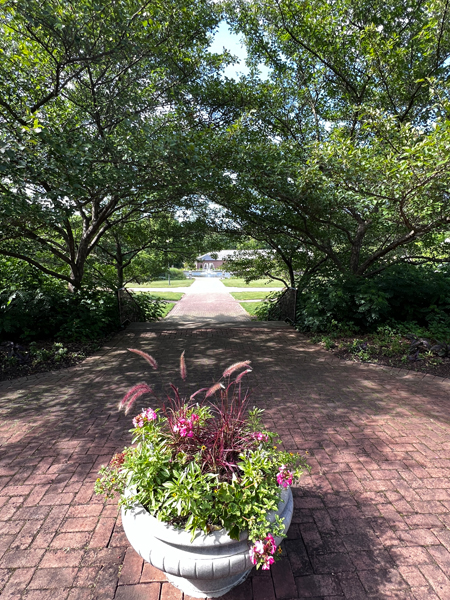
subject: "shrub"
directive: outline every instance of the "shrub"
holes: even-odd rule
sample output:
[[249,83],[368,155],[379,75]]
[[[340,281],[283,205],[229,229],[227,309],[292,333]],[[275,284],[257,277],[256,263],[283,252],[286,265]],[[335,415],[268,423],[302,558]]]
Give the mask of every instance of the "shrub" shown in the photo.
[[98,339],[119,328],[119,321],[117,299],[113,293],[100,290],[84,290],[72,294],[67,291],[64,286],[58,283],[34,289],[5,289],[0,292],[0,339],[31,341],[31,340],[52,338],[71,341],[80,340]]
[[274,291],[269,293],[264,300],[259,303],[259,306],[256,307],[254,312],[257,317],[259,321],[265,321],[271,319],[276,321],[276,315],[274,315],[274,307],[276,302],[282,294],[283,290],[278,291]]
[[147,293],[138,293],[133,295],[133,297],[138,304],[141,310],[143,318],[148,322],[155,321],[159,320],[164,314],[165,307],[166,305],[166,301]]
[[335,330],[337,325],[351,331],[370,331],[385,323],[414,323],[419,327],[424,327],[435,332],[450,330],[450,278],[446,270],[436,271],[429,267],[415,267],[403,265],[382,273],[372,279],[342,278],[331,280],[316,280],[302,293],[297,296],[297,325],[301,330],[326,332]]

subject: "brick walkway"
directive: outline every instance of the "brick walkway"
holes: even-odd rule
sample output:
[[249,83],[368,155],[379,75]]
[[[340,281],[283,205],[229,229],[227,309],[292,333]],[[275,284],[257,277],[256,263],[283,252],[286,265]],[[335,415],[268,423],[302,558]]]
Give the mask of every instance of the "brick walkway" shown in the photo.
[[193,284],[187,289],[185,295],[175,306],[164,321],[170,323],[191,322],[196,322],[196,324],[250,321],[250,316],[231,295],[226,287],[218,278],[197,278]]
[[[146,378],[161,390],[162,383],[176,377],[179,353],[186,349],[191,390],[218,377],[223,367],[238,359],[251,359],[254,369],[251,382],[254,403],[266,409],[266,422],[280,433],[287,449],[309,450],[312,471],[295,490],[295,512],[288,539],[284,542],[284,558],[269,572],[257,572],[223,599],[229,600],[322,599],[355,599],[448,600],[450,596],[450,423],[449,382],[433,377],[342,362],[307,342],[291,328],[249,328],[244,322],[240,328],[163,330],[164,325],[128,329],[99,354],[75,368],[31,379],[0,384],[0,436],[2,447],[0,474],[0,588],[3,600],[181,600],[182,595],[165,581],[161,573],[147,565],[128,547],[114,503],[104,505],[92,490],[98,467],[129,442],[130,421],[117,413],[116,402],[130,385]],[[145,363],[125,350],[134,346],[153,353],[162,367],[147,378]]]

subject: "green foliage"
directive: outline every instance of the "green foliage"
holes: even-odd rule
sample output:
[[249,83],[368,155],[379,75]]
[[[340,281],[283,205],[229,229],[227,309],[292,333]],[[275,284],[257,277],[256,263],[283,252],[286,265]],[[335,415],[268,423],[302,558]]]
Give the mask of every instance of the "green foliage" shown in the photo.
[[[0,172],[2,176],[2,193],[0,197],[0,253],[26,261],[80,290],[88,260],[103,237],[144,214],[160,218],[193,188],[196,132],[183,108],[192,101],[192,89],[219,69],[223,59],[207,51],[210,33],[220,20],[220,8],[206,0],[163,0],[151,3],[129,0],[95,3],[88,0],[26,0],[8,0],[0,3],[0,86],[3,92],[0,107]],[[122,239],[125,258],[114,265],[120,268],[129,260],[136,236],[132,233],[131,240]],[[110,251],[111,241],[105,240],[104,248],[91,262],[102,261]],[[115,273],[106,273],[108,280]]]
[[43,287],[32,289],[5,289],[0,292],[0,339],[15,340],[19,339],[25,341],[50,338],[72,341],[98,339],[118,329],[119,325],[117,298],[110,292],[97,290],[93,291],[85,290],[71,294],[61,284],[54,284]]
[[39,348],[37,347],[35,342],[31,342],[29,346],[29,352],[32,359],[33,365],[50,360],[57,362],[59,362],[68,354],[68,350],[62,343],[58,342],[54,343],[51,349]]
[[[175,461],[171,441],[172,434],[168,431],[166,418],[160,416],[157,422],[148,423],[141,429],[137,428],[133,430],[136,447],[125,449],[125,460],[119,472],[115,467],[102,469],[95,491],[111,497],[113,491],[125,494],[126,488],[135,490],[134,494],[122,496],[121,503],[128,507],[137,500],[162,521],[181,526],[194,534],[199,528],[208,534],[212,529],[225,529],[237,538],[242,530],[249,530],[251,540],[261,539],[269,530],[276,535],[282,533],[276,524],[267,525],[266,516],[268,511],[277,509],[280,490],[276,478],[280,465],[284,463],[298,478],[305,466],[303,458],[299,455],[277,450],[273,446],[273,439],[268,437],[267,442],[254,444],[253,448],[240,455],[238,474],[229,480],[222,480],[217,473],[203,471],[204,450],[199,446],[190,459],[184,452],[176,454]],[[211,419],[213,414],[206,412],[206,418]]]
[[273,320],[279,320],[279,314],[277,305],[277,301],[279,300],[283,293],[283,291],[273,291],[266,295],[265,299],[256,306],[254,310],[254,313],[260,321]]
[[242,278],[246,281],[252,281],[271,276],[278,278],[272,281],[283,282],[287,285],[294,285],[294,281],[293,264],[299,255],[297,246],[293,245],[290,252],[286,251],[280,254],[271,248],[269,249],[241,249],[235,255],[228,258],[225,263],[224,270],[233,274],[234,278]]
[[[303,254],[303,266],[296,269],[307,275],[319,269],[324,279],[337,273],[342,276],[373,277],[379,270],[407,260],[418,263],[433,259],[428,248],[424,253],[424,237],[447,233],[450,220],[450,126],[449,113],[450,49],[450,22],[447,3],[442,0],[431,0],[419,5],[412,0],[397,1],[342,0],[338,2],[282,0],[227,0],[228,18],[235,32],[244,37],[251,67],[250,76],[241,79],[236,103],[246,108],[217,135],[216,153],[225,171],[213,199],[225,206],[225,221],[236,223],[260,240],[286,253],[295,243]],[[263,81],[257,71],[261,62],[270,69]],[[449,259],[443,249],[435,246],[438,261]]]
[[415,267],[404,265],[381,273],[371,279],[341,278],[330,281],[317,280],[311,284],[307,290],[297,296],[297,326],[303,331],[328,331],[344,333],[346,329],[350,331],[373,331],[380,325],[387,323],[394,323],[398,331],[399,324],[403,323],[403,330],[411,332],[415,328],[424,328],[436,338],[443,335],[447,338],[450,333],[450,276],[446,270],[436,271],[429,267]]
[[[187,280],[187,278],[185,274],[183,269],[180,269],[172,267],[168,270],[170,274],[170,278],[176,280]],[[166,276],[165,279],[167,278]]]
[[150,322],[159,320],[164,316],[166,304],[165,300],[157,297],[150,294],[142,293],[134,294],[133,297],[138,304],[146,321]]

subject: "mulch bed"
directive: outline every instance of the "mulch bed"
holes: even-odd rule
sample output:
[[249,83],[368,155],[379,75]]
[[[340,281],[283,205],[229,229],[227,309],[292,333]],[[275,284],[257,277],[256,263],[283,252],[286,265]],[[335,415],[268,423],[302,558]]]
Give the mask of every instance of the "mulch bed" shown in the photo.
[[[373,336],[367,334],[356,337],[335,337],[331,340],[319,341],[320,345],[340,359],[363,363],[378,364],[437,376],[450,379],[450,357],[440,356],[425,349],[420,351],[410,352],[411,340],[403,337],[398,337],[395,350],[389,344],[381,346],[374,341]],[[314,337],[310,340],[317,343],[318,339]]]
[[56,343],[52,341],[38,341],[34,343],[20,343],[6,342],[0,343],[0,381],[7,380],[62,369],[76,365],[98,350],[108,338],[98,340],[79,342],[66,342]]

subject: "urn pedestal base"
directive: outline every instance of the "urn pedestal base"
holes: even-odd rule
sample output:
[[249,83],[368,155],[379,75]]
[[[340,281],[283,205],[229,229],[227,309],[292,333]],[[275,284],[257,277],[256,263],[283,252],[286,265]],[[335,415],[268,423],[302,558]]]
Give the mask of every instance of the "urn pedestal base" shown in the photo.
[[[220,597],[245,580],[253,567],[249,552],[250,548],[247,532],[242,533],[239,540],[232,540],[224,529],[207,535],[199,532],[192,541],[190,533],[173,527],[157,520],[141,504],[137,504],[130,509],[122,509],[122,523],[129,542],[142,558],[165,573],[169,582],[185,593],[195,598]],[[273,523],[277,514],[284,520],[285,533],[288,529],[293,515],[293,499],[291,490],[288,488],[281,491],[278,511],[269,513],[266,518]],[[280,544],[280,538],[275,538],[276,544]]]
[[225,594],[233,588],[245,581],[252,569],[251,568],[242,574],[235,575],[231,577],[218,580],[199,580],[201,579],[189,580],[184,578],[166,574],[167,580],[174,586],[190,596],[194,598],[216,598]]

